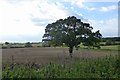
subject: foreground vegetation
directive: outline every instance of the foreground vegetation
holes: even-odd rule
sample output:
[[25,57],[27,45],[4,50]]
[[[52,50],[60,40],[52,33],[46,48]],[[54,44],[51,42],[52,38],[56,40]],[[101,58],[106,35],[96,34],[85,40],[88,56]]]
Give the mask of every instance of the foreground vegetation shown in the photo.
[[120,59],[119,61],[118,56],[111,56],[107,57],[107,55],[105,58],[89,59],[84,59],[84,58],[78,61],[78,60],[74,63],[72,63],[72,59],[68,64],[60,64],[50,63],[46,65],[40,65],[35,63],[31,64],[27,63],[29,64],[15,64],[7,65],[3,67],[3,74],[2,72],[3,79],[6,78],[120,78],[119,72],[120,70]]

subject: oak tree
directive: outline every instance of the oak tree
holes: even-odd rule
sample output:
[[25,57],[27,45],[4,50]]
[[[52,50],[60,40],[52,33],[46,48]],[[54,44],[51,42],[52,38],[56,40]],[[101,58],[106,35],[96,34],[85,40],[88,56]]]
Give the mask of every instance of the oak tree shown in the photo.
[[69,48],[70,57],[72,58],[73,54],[73,49],[74,47],[78,48],[76,47],[81,43],[86,44],[84,45],[90,46],[99,47],[99,43],[102,37],[102,35],[101,35],[99,30],[95,32],[92,32],[93,28],[89,23],[85,23],[80,20],[82,19],[78,19],[74,16],[70,16],[65,19],[60,19],[55,22],[52,23],[47,25],[45,29],[45,34],[43,36],[43,41],[55,46],[62,45],[63,43],[67,45]]

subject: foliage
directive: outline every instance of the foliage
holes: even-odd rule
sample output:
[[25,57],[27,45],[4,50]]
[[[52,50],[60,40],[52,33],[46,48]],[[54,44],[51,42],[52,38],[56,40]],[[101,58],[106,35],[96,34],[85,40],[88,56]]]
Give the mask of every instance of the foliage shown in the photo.
[[12,64],[9,66],[3,67],[3,71],[2,75],[4,79],[7,78],[37,78],[35,79],[44,78],[120,78],[119,72],[120,68],[119,61],[120,63],[120,59],[118,59],[118,56],[113,57],[113,56],[106,57],[108,56],[106,56],[105,58],[91,59],[83,59],[79,61],[75,62],[77,63],[62,64],[58,64],[50,63],[47,65],[43,67],[40,65],[34,63],[30,65],[30,64],[21,65],[17,64]]
[[30,42],[26,42],[28,43],[25,43],[25,47],[32,47],[32,44]]
[[45,31],[45,35],[44,33],[43,38],[47,38],[42,40],[45,42],[47,42],[51,45],[57,46],[59,45],[63,45],[64,42],[69,48],[69,52],[71,57],[72,57],[73,48],[76,47],[77,49],[77,47],[80,43],[84,43],[85,45],[90,46],[98,47],[102,36],[99,31],[99,30],[95,32],[92,32],[93,27],[91,27],[89,23],[84,23],[79,19],[75,18],[77,17],[72,16],[70,17],[65,18],[67,19],[60,19],[53,23],[47,25]]
[[42,47],[50,47],[50,45],[46,43],[44,43],[43,42]]
[[108,40],[112,41],[113,42],[120,41],[120,37],[105,37],[107,38],[102,38],[102,41],[105,42]]
[[113,41],[112,45],[120,45],[120,41],[116,42],[118,41],[114,42]]
[[9,43],[10,42],[5,42],[5,45],[8,45]]

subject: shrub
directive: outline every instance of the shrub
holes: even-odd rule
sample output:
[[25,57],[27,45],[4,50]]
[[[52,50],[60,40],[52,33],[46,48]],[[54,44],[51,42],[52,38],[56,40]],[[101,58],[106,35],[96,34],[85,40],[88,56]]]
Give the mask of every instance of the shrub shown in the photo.
[[5,45],[8,45],[9,43],[10,42],[5,42]]
[[19,46],[12,46],[9,48],[23,48],[25,47]]
[[28,41],[25,45],[25,47],[32,47],[32,44],[29,42]]
[[43,42],[42,47],[50,47],[50,45],[46,43],[44,43]]
[[2,46],[2,49],[6,49],[8,47]]
[[112,45],[112,41],[111,40],[107,40],[105,45]]
[[120,42],[113,42],[112,46],[113,45],[120,45]]

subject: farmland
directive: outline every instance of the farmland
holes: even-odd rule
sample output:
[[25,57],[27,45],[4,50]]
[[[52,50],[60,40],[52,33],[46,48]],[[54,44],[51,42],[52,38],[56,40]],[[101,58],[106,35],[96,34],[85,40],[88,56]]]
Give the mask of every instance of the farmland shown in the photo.
[[[119,63],[118,58],[118,52],[117,48],[112,50],[111,48],[108,49],[107,45],[105,49],[105,47],[99,50],[100,49],[88,49],[80,48],[79,50],[75,50],[74,48],[74,54],[72,60],[69,56],[68,48],[66,47],[39,47],[21,48],[15,48],[3,49],[2,53],[3,65],[3,78],[17,78],[15,77],[24,78],[64,78],[76,78],[74,77],[83,78],[101,78],[99,77],[107,78],[109,77],[114,78],[118,78],[118,66],[116,69],[117,64],[116,63],[117,60]],[[12,69],[11,67],[12,64]]]

